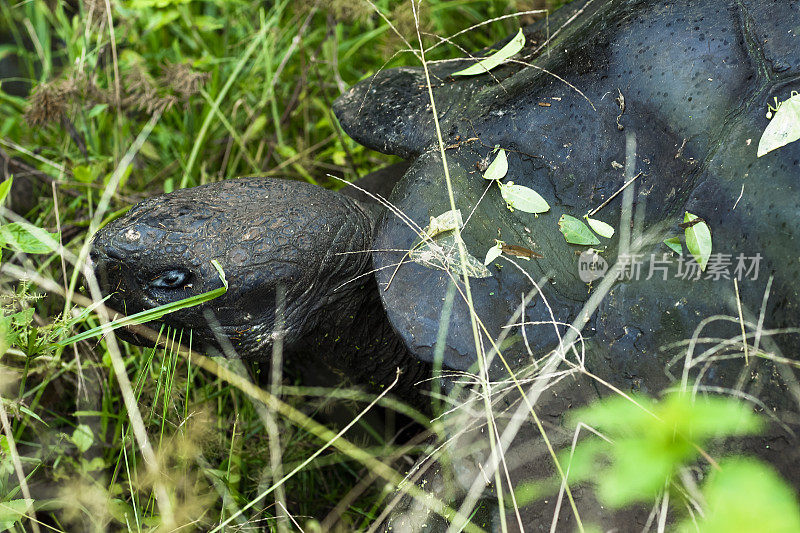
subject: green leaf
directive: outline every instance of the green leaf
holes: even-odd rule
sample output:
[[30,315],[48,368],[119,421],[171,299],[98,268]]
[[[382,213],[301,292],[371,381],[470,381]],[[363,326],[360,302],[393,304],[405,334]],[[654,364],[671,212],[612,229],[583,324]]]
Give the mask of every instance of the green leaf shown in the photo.
[[28,501],[21,499],[16,499],[14,500],[4,501],[0,502],[0,531],[4,531],[13,527],[15,523],[20,522],[30,507]]
[[663,243],[672,250],[678,254],[682,254],[682,246],[679,237],[673,237],[664,240]]
[[568,243],[579,245],[597,245],[601,242],[582,221],[569,215],[563,214],[558,222],[559,228]]
[[520,51],[525,46],[525,38],[521,28],[512,40],[495,53],[464,69],[453,73],[452,76],[469,76],[482,74],[491,70],[501,64]]
[[693,399],[692,395],[673,393],[658,403],[647,397],[634,396],[632,400],[619,396],[611,397],[568,415],[571,425],[583,423],[603,433],[611,442],[592,437],[582,440],[576,448],[570,469],[570,479],[576,481],[595,480],[600,501],[615,508],[638,501],[651,501],[678,469],[694,461],[707,441],[712,438],[756,433],[764,426],[749,405],[735,399],[718,396],[700,396]]
[[0,206],[4,203],[10,191],[13,181],[13,177],[9,177],[9,178],[0,183]]
[[591,218],[587,216],[586,219],[588,223],[592,230],[602,237],[607,238],[612,238],[615,232],[614,228],[610,225],[602,221],[595,219]]
[[488,250],[483,263],[486,267],[491,263],[501,255],[502,255],[502,241],[496,241],[496,244]]
[[484,179],[491,180],[498,180],[503,178],[507,174],[508,168],[507,156],[505,150],[501,148],[490,165],[487,168],[483,175]]
[[88,425],[80,424],[75,429],[70,439],[81,452],[85,452],[93,445],[94,438],[92,430]]
[[771,468],[753,459],[739,458],[732,458],[720,463],[720,470],[712,473],[702,490],[705,497],[706,511],[697,524],[690,520],[686,520],[679,526],[678,531],[687,532],[701,531],[705,533],[751,532],[760,531],[775,533],[794,533],[800,531],[800,508],[796,495],[791,487]]
[[[710,230],[704,220],[685,228],[685,240],[688,249],[700,266],[701,270],[704,272],[711,254],[712,246],[712,242]],[[685,212],[684,223],[691,222],[699,217],[688,212]]]
[[777,110],[763,133],[758,146],[757,157],[760,157],[778,148],[800,139],[800,94],[794,92],[790,98],[780,104]]
[[50,233],[26,223],[19,223],[15,222],[0,226],[0,245],[18,252],[33,254],[38,254],[49,253],[54,250],[50,245],[40,239],[37,235],[46,235],[58,244],[59,237],[57,233]]
[[537,214],[547,212],[550,208],[549,204],[534,190],[525,186],[517,185],[511,180],[507,183],[498,182],[502,196],[510,210],[518,209],[525,212]]

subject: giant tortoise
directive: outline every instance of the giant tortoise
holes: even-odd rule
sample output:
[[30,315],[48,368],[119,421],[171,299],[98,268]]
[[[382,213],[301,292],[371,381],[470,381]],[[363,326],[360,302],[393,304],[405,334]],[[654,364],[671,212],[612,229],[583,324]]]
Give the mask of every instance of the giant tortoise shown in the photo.
[[[530,420],[514,423],[519,396],[507,391],[532,390],[537,411],[557,442],[572,437],[560,428],[565,410],[612,391],[658,393],[679,377],[703,390],[737,389],[760,397],[770,411],[796,411],[799,399],[793,396],[794,369],[768,360],[766,353],[796,359],[797,338],[778,330],[796,325],[798,317],[800,144],[793,143],[757,158],[759,139],[768,124],[767,108],[800,88],[800,0],[588,0],[569,3],[547,21],[524,28],[525,48],[505,64],[477,76],[457,76],[475,57],[383,71],[351,88],[333,107],[346,132],[367,147],[411,161],[382,209],[302,183],[250,178],[223,181],[146,200],[96,234],[92,256],[111,306],[130,314],[221,286],[212,259],[220,263],[231,286],[224,297],[162,318],[167,325],[193,330],[193,341],[209,350],[265,360],[272,345],[276,287],[286,286],[285,341],[286,358],[316,356],[354,382],[381,388],[391,383],[398,365],[404,371],[394,393],[412,400],[428,390],[423,382],[438,366],[452,398],[470,382],[478,397],[450,407],[450,416],[467,413],[450,435],[467,450],[454,477],[457,489],[491,499],[493,475],[488,461],[483,400],[493,405],[501,427],[520,431],[506,455],[512,485],[552,470]],[[596,238],[594,262],[629,266],[610,270],[616,278],[582,279],[580,268],[588,247],[570,243],[558,224],[564,214],[578,218],[600,207],[593,216],[617,228],[612,238]],[[483,173],[501,150],[508,156],[504,180],[532,189],[548,202],[549,210],[535,215],[515,207]],[[713,252],[700,269],[686,247],[678,256],[662,240],[682,235],[701,220],[712,233]],[[759,451],[776,464],[796,465],[783,471],[797,483],[796,444],[777,435]],[[555,500],[533,505],[510,523],[550,525]],[[435,517],[394,517],[392,527],[434,526]],[[455,206],[464,222],[457,233],[449,224],[433,229]],[[484,268],[481,260],[499,239],[503,254]],[[752,358],[743,365],[742,327],[746,330]],[[468,265],[474,277],[461,277]]]

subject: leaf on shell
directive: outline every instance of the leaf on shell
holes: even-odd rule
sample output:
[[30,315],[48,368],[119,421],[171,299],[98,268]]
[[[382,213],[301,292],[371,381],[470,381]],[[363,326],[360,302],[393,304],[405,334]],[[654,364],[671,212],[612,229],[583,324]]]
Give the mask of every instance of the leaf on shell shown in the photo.
[[612,226],[600,220],[591,218],[587,216],[586,219],[589,225],[593,231],[602,237],[606,238],[610,238],[614,236],[615,231]]
[[521,28],[513,39],[500,49],[491,55],[466,68],[452,74],[452,76],[471,76],[485,73],[493,69],[506,61],[511,57],[519,52],[525,46],[525,38]]
[[518,209],[525,212],[537,214],[548,212],[550,207],[546,200],[534,190],[525,186],[517,185],[511,180],[507,183],[498,182],[502,196],[510,210]]
[[492,277],[491,273],[481,261],[473,256],[465,249],[465,261],[463,268],[455,231],[446,231],[419,243],[409,252],[410,259],[424,266],[440,270],[445,269],[457,276],[461,276],[465,270],[469,277],[479,278]]
[[675,252],[680,255],[682,254],[682,246],[679,237],[674,237],[663,240],[664,244],[668,247]]
[[503,241],[496,240],[496,244],[488,250],[483,263],[486,267],[502,254]]
[[500,148],[497,154],[491,164],[487,168],[483,175],[484,179],[491,180],[498,180],[503,178],[507,174],[508,168],[507,156],[504,149]]
[[790,98],[780,104],[762,135],[758,146],[757,157],[760,157],[778,148],[800,139],[800,94],[793,92]]
[[463,225],[463,221],[460,209],[446,211],[436,217],[430,217],[430,222],[422,231],[423,239],[435,237],[441,233],[454,230],[461,227]]
[[580,220],[569,215],[563,214],[558,222],[559,228],[563,235],[567,243],[579,245],[599,245],[600,241],[592,232],[587,225]]
[[[701,271],[705,271],[712,249],[712,241],[710,229],[704,220],[690,226],[685,229],[685,239],[687,248],[700,266]],[[688,212],[685,212],[684,223],[688,223],[699,218],[695,215]]]

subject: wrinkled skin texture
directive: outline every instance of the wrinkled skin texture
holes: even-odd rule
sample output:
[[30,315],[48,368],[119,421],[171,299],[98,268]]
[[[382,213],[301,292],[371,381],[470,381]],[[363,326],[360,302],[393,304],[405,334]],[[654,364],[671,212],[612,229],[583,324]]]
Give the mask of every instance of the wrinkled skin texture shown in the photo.
[[[796,1],[603,1],[571,3],[550,19],[551,32],[579,10],[584,11],[539,52],[534,51],[546,38],[543,24],[525,28],[528,45],[520,56],[537,68],[512,63],[469,79],[450,77],[469,61],[431,64],[431,79],[457,206],[466,214],[476,210],[462,232],[469,252],[481,259],[497,238],[541,252],[543,259],[516,262],[537,282],[547,280],[541,289],[557,321],[575,321],[593,289],[578,278],[578,247],[566,243],[556,224],[562,213],[580,217],[603,202],[625,183],[626,138],[636,136],[635,172],[642,172],[635,184],[636,227],[655,232],[656,240],[638,251],[646,256],[669,252],[660,239],[684,233],[677,226],[686,210],[705,219],[713,232],[714,253],[732,254],[734,269],[737,255],[761,256],[757,279],[747,276],[738,282],[743,314],[752,335],[772,275],[763,328],[794,327],[800,318],[797,280],[800,276],[799,208],[800,142],[756,159],[758,141],[767,124],[766,105],[800,90],[800,3]],[[673,260],[667,281],[658,276],[638,281],[617,282],[582,332],[588,343],[586,369],[622,390],[657,393],[681,375],[687,345],[672,344],[690,338],[702,319],[720,314],[739,318],[731,279],[675,280],[677,263]],[[418,225],[450,209],[424,73],[419,67],[385,71],[355,86],[336,103],[335,110],[346,132],[368,147],[416,160],[394,192],[390,200]],[[451,275],[411,262],[401,268],[382,297],[390,319],[412,352],[431,361],[439,327],[441,306]],[[783,383],[796,380],[793,369],[759,360],[746,369],[738,358],[694,367],[688,376],[710,387],[736,387],[758,396],[796,428],[797,399]],[[477,313],[495,339],[533,285],[517,268],[500,258],[489,267],[494,277],[469,280]],[[508,180],[533,188],[551,203],[552,211],[539,217],[507,209],[496,185],[489,188],[475,167],[498,144],[509,152]],[[596,380],[567,379],[539,404],[547,422],[558,429],[568,408],[609,393]],[[477,368],[468,309],[457,297],[443,359],[447,367],[464,370]],[[516,483],[553,471],[533,429],[524,427],[509,454]],[[777,434],[752,446],[798,484],[797,441]],[[408,249],[418,236],[398,217],[387,214],[377,224],[374,249]],[[558,344],[552,324],[526,326],[525,336],[535,358]],[[618,228],[603,255],[613,264],[619,245],[621,196],[596,216]],[[796,334],[762,338],[762,348],[796,360],[798,345]],[[513,368],[524,376],[532,359],[520,338],[502,353]],[[736,320],[708,324],[700,336],[731,340],[742,333]],[[523,522],[549,527],[553,502],[534,506],[524,512]],[[374,253],[379,286],[384,287],[392,270],[381,268],[399,261],[401,253]],[[539,296],[525,307],[528,321],[551,321],[550,311]],[[489,374],[501,378],[507,371],[496,357]],[[555,441],[568,442],[572,433],[554,428]],[[598,509],[598,522],[630,528],[630,521],[606,522]],[[695,356],[717,343],[700,341]],[[561,510],[565,528],[572,528],[569,511]],[[624,114],[615,100],[620,90],[625,100]],[[392,525],[400,530],[408,517],[396,518]]]
[[224,295],[204,304],[167,315],[162,322],[174,328],[191,331],[193,345],[209,353],[258,360],[270,359],[275,325],[276,289],[280,284],[286,290],[284,348],[288,358],[317,357],[346,378],[381,389],[393,381],[397,365],[406,369],[395,392],[414,397],[414,383],[429,375],[428,366],[410,355],[387,321],[371,275],[363,275],[371,269],[370,247],[373,220],[368,211],[350,198],[306,184],[270,179],[237,179],[184,190],[146,200],[98,232],[94,240],[91,255],[103,292],[110,294],[109,305],[129,315],[223,286],[212,260],[219,261],[230,287]]

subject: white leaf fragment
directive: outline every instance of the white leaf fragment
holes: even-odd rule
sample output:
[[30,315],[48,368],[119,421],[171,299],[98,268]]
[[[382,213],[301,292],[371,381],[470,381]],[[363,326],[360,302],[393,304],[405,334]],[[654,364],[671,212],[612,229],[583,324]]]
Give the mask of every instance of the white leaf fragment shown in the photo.
[[483,178],[489,180],[498,180],[504,178],[508,171],[508,162],[506,153],[504,149],[500,148],[495,158],[485,171]]
[[501,190],[501,194],[510,210],[518,209],[525,212],[537,214],[547,212],[550,208],[549,204],[538,193],[532,189],[524,186],[514,184],[514,181],[506,183],[497,182]]
[[487,266],[500,256],[502,255],[502,250],[503,242],[498,240],[495,245],[488,250],[483,264]]
[[758,145],[757,157],[760,157],[778,148],[800,139],[800,94],[793,92],[790,98],[780,104],[774,114],[764,131]]
[[586,219],[591,229],[596,233],[602,237],[606,238],[610,238],[614,236],[615,231],[612,226],[602,221],[593,218],[587,217]]
[[516,54],[524,47],[525,38],[521,28],[513,39],[499,50],[493,54],[466,68],[452,74],[452,76],[469,76],[483,74],[493,69],[506,61],[511,57]]

